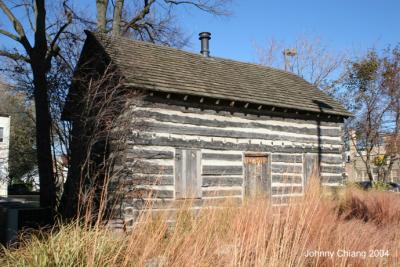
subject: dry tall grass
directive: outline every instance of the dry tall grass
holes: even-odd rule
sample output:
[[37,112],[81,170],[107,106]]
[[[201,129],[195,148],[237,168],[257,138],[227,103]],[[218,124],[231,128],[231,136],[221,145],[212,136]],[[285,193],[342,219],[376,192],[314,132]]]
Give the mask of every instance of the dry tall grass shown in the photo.
[[[148,213],[143,213],[136,227],[128,234],[116,234],[100,226],[85,228],[77,224],[65,225],[47,235],[33,235],[23,240],[18,249],[4,249],[0,266],[400,266],[400,237],[398,232],[400,224],[400,195],[381,192],[363,192],[353,188],[348,189],[338,198],[326,197],[317,186],[312,186],[305,198],[285,206],[274,207],[265,199],[250,200],[239,207],[227,204],[222,208],[203,209],[195,217],[187,206],[181,208],[177,214],[175,227],[168,227],[167,215],[155,217]],[[306,256],[313,251],[318,251],[325,255],[310,257]]]

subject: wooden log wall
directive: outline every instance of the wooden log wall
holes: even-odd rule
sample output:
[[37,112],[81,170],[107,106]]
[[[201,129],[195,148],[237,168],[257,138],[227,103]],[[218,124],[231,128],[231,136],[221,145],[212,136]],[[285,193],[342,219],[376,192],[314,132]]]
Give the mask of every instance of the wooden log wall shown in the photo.
[[[125,205],[129,210],[139,208],[144,202],[136,198],[146,199],[151,198],[155,207],[174,206],[174,157],[176,148],[199,149],[201,153],[202,198],[194,200],[199,207],[207,203],[222,201],[228,198],[240,201],[243,197],[244,172],[243,159],[245,152],[267,152],[271,163],[271,190],[270,195],[274,198],[281,199],[288,196],[301,196],[304,191],[304,158],[306,153],[316,155],[320,154],[322,183],[326,185],[339,185],[342,181],[343,163],[342,123],[311,120],[293,119],[280,117],[251,115],[242,113],[235,113],[187,107],[176,105],[147,102],[137,102],[132,105],[132,132],[129,139],[125,162],[126,166],[134,171],[131,177],[125,181],[128,191]],[[150,189],[154,194],[148,195]]]

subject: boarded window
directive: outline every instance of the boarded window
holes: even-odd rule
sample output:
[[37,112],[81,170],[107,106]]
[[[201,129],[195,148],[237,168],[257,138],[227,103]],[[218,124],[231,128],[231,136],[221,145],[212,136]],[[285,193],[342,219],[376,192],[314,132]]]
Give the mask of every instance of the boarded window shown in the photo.
[[319,173],[318,154],[305,153],[304,155],[303,162],[303,173],[304,185],[307,185],[308,180],[313,176],[314,177],[319,177],[320,174]]
[[191,149],[177,149],[175,155],[175,195],[177,199],[188,198],[201,198],[202,195],[201,190],[202,181],[201,180],[201,153],[199,150]]
[[4,136],[3,137],[4,133],[4,128],[2,127],[0,127],[0,142],[3,142]]

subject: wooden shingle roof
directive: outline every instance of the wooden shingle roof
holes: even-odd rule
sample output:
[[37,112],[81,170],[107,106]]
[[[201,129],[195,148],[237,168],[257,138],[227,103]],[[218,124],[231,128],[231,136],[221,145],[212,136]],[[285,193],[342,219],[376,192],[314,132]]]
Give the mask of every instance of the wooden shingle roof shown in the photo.
[[117,66],[124,76],[127,85],[135,87],[164,92],[217,98],[235,101],[245,101],[250,103],[315,112],[320,112],[344,116],[352,116],[340,103],[319,90],[314,86],[295,74],[272,68],[259,65],[214,57],[205,57],[199,54],[195,54],[172,48],[134,40],[122,37],[111,37],[103,34],[87,32],[89,38],[93,37],[104,50],[111,60]]

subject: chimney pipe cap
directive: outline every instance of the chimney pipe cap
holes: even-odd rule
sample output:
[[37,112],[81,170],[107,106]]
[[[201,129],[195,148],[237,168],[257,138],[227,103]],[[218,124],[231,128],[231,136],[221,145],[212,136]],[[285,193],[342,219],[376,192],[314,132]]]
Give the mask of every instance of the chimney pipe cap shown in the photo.
[[209,32],[203,32],[199,33],[199,40],[203,39],[204,38],[211,39],[211,33]]

